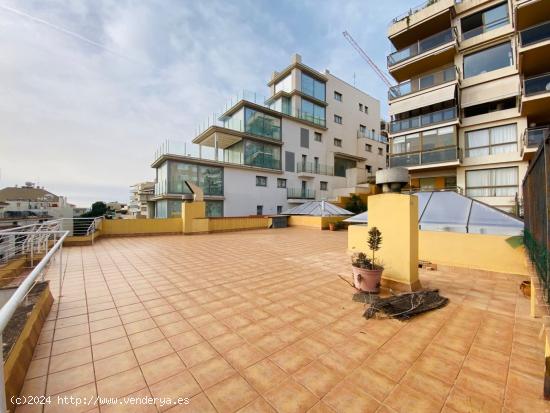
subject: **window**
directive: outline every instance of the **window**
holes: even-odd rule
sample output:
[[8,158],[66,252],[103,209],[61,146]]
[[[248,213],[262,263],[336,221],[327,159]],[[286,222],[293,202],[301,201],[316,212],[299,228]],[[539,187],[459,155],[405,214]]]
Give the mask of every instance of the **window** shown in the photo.
[[366,128],[366,126],[361,124],[360,123],[359,128],[361,135],[365,135],[367,133]]
[[257,209],[256,214],[260,216],[263,215],[263,205],[257,205]]
[[293,152],[285,151],[285,171],[290,172],[294,172],[295,170],[295,153]]
[[368,106],[365,105],[364,107],[364,111],[367,115],[368,113]]
[[301,111],[300,118],[308,121],[314,123],[319,124],[323,126],[325,125],[325,108],[321,106],[317,105],[310,101],[302,98],[301,101]]
[[365,150],[369,152],[372,152],[372,145],[370,144],[365,144]]
[[342,94],[336,91],[334,91],[334,98],[337,102],[338,101],[342,102]]
[[281,167],[280,161],[281,155],[281,148],[277,146],[265,143],[246,140],[244,142],[244,164],[247,165],[273,169],[280,169]]
[[300,133],[301,131],[300,138],[300,146],[303,148],[309,148],[309,130],[307,129],[301,128]]
[[277,188],[286,188],[287,186],[287,180],[282,178],[277,178]]
[[383,148],[378,148],[378,155],[383,155]]
[[512,50],[511,42],[507,42],[469,55],[464,56],[464,78],[467,78],[513,65]]
[[[280,119],[249,108],[245,108],[245,132],[252,134],[277,140],[281,140],[281,121]],[[238,130],[243,130],[239,128]]]
[[510,197],[515,196],[518,192],[518,167],[516,167],[480,170],[466,171],[466,195],[473,197]]
[[349,169],[356,168],[357,164],[356,161],[348,159],[336,157],[334,159],[334,175],[336,176],[345,177],[346,175],[346,170]]
[[219,217],[223,216],[223,201],[214,201],[210,200],[212,201],[206,201],[205,204],[206,209],[205,212],[207,217]]
[[325,101],[325,83],[315,79],[303,72],[301,74],[301,91],[306,94],[320,100]]
[[277,205],[277,213],[278,215],[282,214],[283,209],[282,205]]
[[334,138],[334,146],[341,147],[342,147],[342,140],[337,138]]
[[471,106],[464,108],[464,117],[468,117],[480,115],[490,113],[497,111],[511,109],[517,107],[517,100],[515,96],[510,98],[504,99]]
[[365,168],[368,173],[371,173],[372,170],[372,166],[367,164],[366,163]]
[[340,124],[342,124],[342,117],[338,115],[335,114],[334,117],[334,122]]
[[256,186],[263,187],[267,187],[267,177],[263,176],[256,176]]
[[314,132],[314,140],[317,142],[322,142],[322,134],[318,132]]
[[359,111],[363,111],[363,104],[359,103]]
[[462,38],[465,40],[506,25],[509,21],[507,3],[503,3],[499,5],[471,15],[466,17],[461,20]]
[[466,132],[466,157],[477,157],[503,153],[517,152],[517,124],[511,124],[502,126]]
[[328,182],[324,181],[320,181],[320,190],[325,191],[329,190],[328,189]]
[[[205,195],[223,195],[223,169],[218,167],[205,166],[201,165],[190,164],[183,162],[176,162],[170,161],[168,164],[168,177],[167,181],[161,182],[162,186],[168,184],[168,188],[163,188],[165,192],[176,194],[189,194],[191,192],[185,183],[186,180],[192,182],[203,189]],[[164,169],[158,168],[162,174],[166,173]]]

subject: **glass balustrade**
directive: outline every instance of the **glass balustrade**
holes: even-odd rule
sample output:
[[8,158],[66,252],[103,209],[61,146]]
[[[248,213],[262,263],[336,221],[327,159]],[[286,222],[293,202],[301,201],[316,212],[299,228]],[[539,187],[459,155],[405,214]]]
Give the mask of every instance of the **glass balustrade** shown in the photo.
[[406,119],[393,121],[390,124],[390,129],[392,133],[395,133],[412,129],[419,128],[453,120],[457,118],[457,110],[456,106],[451,108],[445,109]]
[[388,61],[388,66],[392,66],[403,61],[450,42],[454,40],[455,36],[453,28],[448,28],[448,29],[426,38],[419,41],[403,49],[398,50],[390,54],[387,59]]

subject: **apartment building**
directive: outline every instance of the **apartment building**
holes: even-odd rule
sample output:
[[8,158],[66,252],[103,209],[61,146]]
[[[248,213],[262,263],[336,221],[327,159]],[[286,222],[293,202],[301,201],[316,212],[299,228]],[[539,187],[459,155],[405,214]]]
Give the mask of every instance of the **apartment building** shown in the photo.
[[136,183],[130,187],[130,201],[128,205],[128,214],[136,218],[154,218],[154,210],[155,202],[153,202],[155,183],[151,181]]
[[390,149],[390,166],[406,166],[411,174],[411,186],[422,188],[456,188],[467,195],[507,211],[514,211],[521,196],[521,183],[531,158],[548,129],[550,120],[550,0],[432,0],[392,20],[387,34],[394,50],[387,58],[388,70],[398,83],[389,90],[389,98],[391,121],[389,125]]
[[376,170],[386,168],[387,139],[380,134],[380,106],[379,101],[326,71],[320,72],[304,64],[300,55],[294,54],[289,66],[273,74],[267,84],[270,92],[266,98],[247,92],[230,102],[222,112],[200,126],[192,143],[165,142],[157,151],[152,167],[156,169],[155,196],[155,216],[160,218],[180,215],[181,203],[192,198],[191,192],[184,181],[194,182],[203,189],[209,216],[269,215],[278,213],[309,200],[329,200],[341,195],[367,191]]

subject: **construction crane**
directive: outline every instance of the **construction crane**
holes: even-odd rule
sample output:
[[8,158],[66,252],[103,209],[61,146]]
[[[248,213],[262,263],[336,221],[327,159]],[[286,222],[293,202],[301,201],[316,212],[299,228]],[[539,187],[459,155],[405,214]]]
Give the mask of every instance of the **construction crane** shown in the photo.
[[384,83],[390,88],[392,87],[392,84],[386,75],[382,71],[374,62],[356,42],[350,34],[344,30],[343,35],[346,39],[352,46],[360,55],[371,67]]

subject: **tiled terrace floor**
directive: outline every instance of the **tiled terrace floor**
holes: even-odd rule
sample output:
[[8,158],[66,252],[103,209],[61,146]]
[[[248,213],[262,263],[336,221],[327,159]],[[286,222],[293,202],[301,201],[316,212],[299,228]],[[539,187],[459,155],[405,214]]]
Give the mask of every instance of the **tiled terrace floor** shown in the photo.
[[[293,228],[206,235],[102,239],[93,246],[65,248],[66,265],[63,295],[59,303],[54,304],[28,372],[23,394],[126,396],[190,397],[190,404],[171,407],[170,412],[381,412],[550,412],[550,406],[541,399],[543,367],[542,343],[537,338],[539,323],[528,319],[528,301],[518,294],[519,278],[430,272],[422,275],[423,285],[436,286],[452,301],[447,307],[404,323],[393,320],[366,320],[361,317],[363,306],[351,301],[352,288],[335,275],[350,273],[345,233]],[[156,406],[72,406],[71,411],[158,411]],[[44,411],[65,411],[54,400]],[[37,406],[21,406],[18,411],[37,411]],[[57,277],[56,268],[51,268],[51,278]]]

